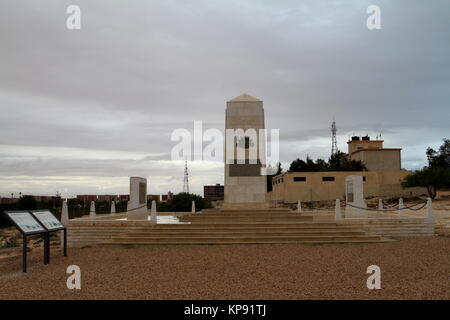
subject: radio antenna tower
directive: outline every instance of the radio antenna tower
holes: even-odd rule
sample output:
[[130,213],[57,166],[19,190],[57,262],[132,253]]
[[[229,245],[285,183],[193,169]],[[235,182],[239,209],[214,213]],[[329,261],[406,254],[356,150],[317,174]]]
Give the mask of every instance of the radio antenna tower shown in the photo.
[[184,178],[183,188],[183,192],[185,193],[189,193],[189,182],[188,173],[187,160],[185,160]]
[[337,143],[337,135],[336,137],[337,129],[336,124],[334,118],[331,126],[332,138],[332,146],[331,155],[333,155],[337,153],[338,152]]

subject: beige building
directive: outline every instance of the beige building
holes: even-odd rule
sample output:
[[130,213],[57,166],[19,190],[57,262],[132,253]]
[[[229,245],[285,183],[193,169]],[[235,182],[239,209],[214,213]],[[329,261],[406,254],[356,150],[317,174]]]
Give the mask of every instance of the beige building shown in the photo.
[[298,200],[305,201],[322,201],[340,199],[344,199],[345,189],[345,178],[350,175],[363,175],[364,197],[405,197],[426,195],[426,188],[409,188],[403,189],[400,182],[411,172],[406,170],[401,170],[401,148],[383,148],[383,140],[372,140],[367,136],[362,138],[354,137],[348,142],[348,152],[347,157],[352,160],[361,160],[365,165],[368,171],[358,172],[343,171],[335,172],[300,172],[284,173],[273,178],[272,183],[272,191],[267,194],[270,201],[279,201],[287,203],[293,203]]
[[272,185],[272,191],[267,194],[270,201],[279,201],[287,203],[294,203],[298,200],[305,201],[322,201],[340,199],[345,199],[345,178],[350,175],[362,175],[364,182],[364,197],[395,197],[400,196],[404,197],[415,196],[426,194],[425,188],[409,188],[403,189],[400,184],[403,178],[411,172],[403,170],[392,171],[340,172],[301,172],[283,173],[273,178]]
[[348,142],[348,155],[349,159],[362,161],[365,165],[368,171],[392,171],[401,170],[401,148],[383,148],[383,140],[372,140],[367,136],[360,138],[358,137],[354,137]]

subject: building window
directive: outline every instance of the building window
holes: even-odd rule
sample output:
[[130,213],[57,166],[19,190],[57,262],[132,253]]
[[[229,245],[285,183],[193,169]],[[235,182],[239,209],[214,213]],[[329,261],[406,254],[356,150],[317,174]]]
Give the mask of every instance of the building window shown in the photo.
[[335,181],[335,177],[324,176],[323,178],[322,176],[322,181]]
[[306,177],[294,177],[293,180],[295,182],[306,182]]

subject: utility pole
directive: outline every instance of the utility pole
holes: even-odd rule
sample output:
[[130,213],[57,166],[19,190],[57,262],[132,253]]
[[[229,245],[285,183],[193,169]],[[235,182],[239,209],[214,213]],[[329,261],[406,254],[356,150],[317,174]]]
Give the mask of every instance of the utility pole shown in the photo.
[[188,173],[187,160],[185,160],[184,178],[183,188],[183,192],[185,193],[189,193],[189,182]]
[[337,143],[337,135],[336,137],[337,129],[336,124],[334,118],[331,126],[332,138],[332,147],[331,154],[332,156],[338,152]]

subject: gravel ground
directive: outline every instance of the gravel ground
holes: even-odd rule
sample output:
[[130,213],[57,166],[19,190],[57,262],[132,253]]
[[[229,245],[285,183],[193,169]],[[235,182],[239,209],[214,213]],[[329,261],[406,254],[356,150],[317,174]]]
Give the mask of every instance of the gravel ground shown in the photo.
[[[438,237],[434,238],[411,238],[392,243],[346,245],[260,245],[182,246],[106,247],[77,248],[69,249],[69,257],[64,257],[53,249],[51,266],[43,266],[40,250],[30,255],[28,274],[20,273],[21,261],[18,257],[0,261],[0,299],[446,299],[450,298],[449,280],[450,252],[450,238]],[[69,290],[66,286],[66,267],[72,263],[81,267],[82,290]],[[368,290],[366,286],[366,268],[373,263],[381,268],[382,290]]]

